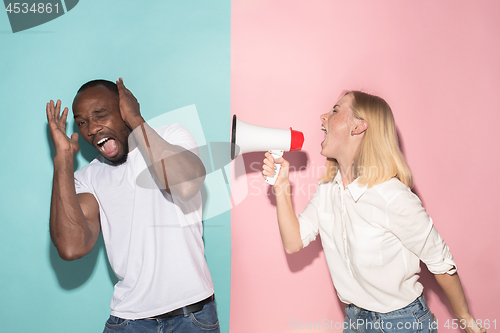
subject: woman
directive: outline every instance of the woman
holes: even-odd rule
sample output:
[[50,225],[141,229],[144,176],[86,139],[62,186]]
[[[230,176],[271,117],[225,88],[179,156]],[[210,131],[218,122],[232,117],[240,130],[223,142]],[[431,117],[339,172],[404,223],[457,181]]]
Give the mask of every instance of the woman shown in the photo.
[[292,207],[288,174],[289,163],[284,158],[274,159],[267,152],[262,173],[264,177],[275,175],[274,162],[282,164],[275,186],[278,222],[285,251],[290,254],[298,251],[314,240],[319,232],[332,279],[340,299],[347,304],[344,332],[401,332],[437,332],[437,324],[422,295],[423,287],[418,281],[421,259],[433,274],[446,295],[462,328],[469,332],[486,332],[485,328],[479,328],[469,312],[453,258],[443,240],[437,232],[417,196],[410,191],[412,184],[411,172],[399,148],[395,124],[390,107],[382,98],[357,91],[351,91],[344,94],[330,111],[320,117],[326,137],[322,144],[321,154],[327,157],[327,167],[316,192],[302,214],[297,218]]

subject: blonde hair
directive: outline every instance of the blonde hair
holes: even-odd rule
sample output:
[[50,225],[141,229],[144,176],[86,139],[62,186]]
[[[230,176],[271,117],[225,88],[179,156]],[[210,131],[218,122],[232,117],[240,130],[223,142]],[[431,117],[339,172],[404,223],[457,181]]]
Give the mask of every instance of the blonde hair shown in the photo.
[[[360,185],[366,185],[369,187],[382,183],[394,177],[398,178],[402,183],[409,187],[413,186],[413,179],[411,171],[399,147],[399,143],[395,123],[391,109],[385,100],[377,96],[372,95],[359,91],[348,91],[342,95],[349,94],[353,96],[351,107],[355,118],[367,121],[368,127],[365,132],[358,155],[353,162],[352,172],[355,172]],[[331,182],[335,177],[339,169],[339,165],[335,159],[328,158],[325,172],[319,180],[323,182]]]

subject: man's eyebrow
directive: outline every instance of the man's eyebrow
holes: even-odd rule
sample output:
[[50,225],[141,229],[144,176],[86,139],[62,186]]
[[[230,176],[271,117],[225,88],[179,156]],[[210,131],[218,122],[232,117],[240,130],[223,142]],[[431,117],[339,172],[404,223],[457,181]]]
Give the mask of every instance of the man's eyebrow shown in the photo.
[[[105,112],[109,111],[106,109],[98,109],[91,112],[94,113],[99,113]],[[74,119],[75,119],[79,117],[83,117],[84,116],[77,114],[79,115],[74,115]]]

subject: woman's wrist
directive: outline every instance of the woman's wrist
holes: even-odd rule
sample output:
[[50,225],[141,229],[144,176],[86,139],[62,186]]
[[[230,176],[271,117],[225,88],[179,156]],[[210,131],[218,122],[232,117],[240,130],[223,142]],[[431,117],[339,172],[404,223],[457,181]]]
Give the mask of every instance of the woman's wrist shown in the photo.
[[460,314],[456,314],[456,319],[457,317],[458,321],[466,323],[467,325],[471,323],[471,320],[474,320],[473,316],[469,313],[468,312],[466,313]]
[[273,187],[276,196],[285,195],[285,194],[290,195],[290,184],[289,179],[285,179],[287,180],[282,180],[278,182],[277,181]]

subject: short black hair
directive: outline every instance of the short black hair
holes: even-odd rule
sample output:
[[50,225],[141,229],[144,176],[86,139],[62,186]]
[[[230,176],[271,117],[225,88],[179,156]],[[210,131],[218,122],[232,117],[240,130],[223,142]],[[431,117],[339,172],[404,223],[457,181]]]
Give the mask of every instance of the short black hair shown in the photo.
[[77,92],[77,94],[86,90],[93,87],[101,85],[117,95],[119,95],[118,88],[116,84],[114,82],[102,79],[95,79],[97,80],[92,80],[82,85]]

